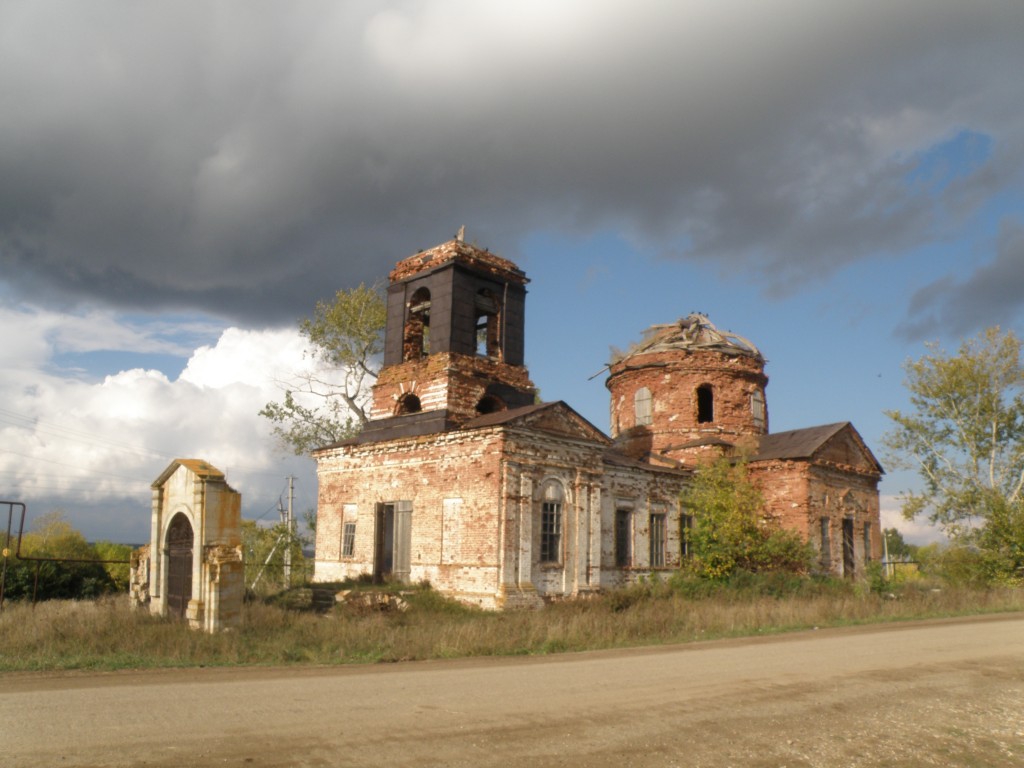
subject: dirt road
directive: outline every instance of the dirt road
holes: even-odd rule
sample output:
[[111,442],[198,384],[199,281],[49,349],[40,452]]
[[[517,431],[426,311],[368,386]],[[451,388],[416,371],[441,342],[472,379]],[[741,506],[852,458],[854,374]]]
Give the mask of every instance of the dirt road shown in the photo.
[[0,764],[7,766],[713,766],[739,766],[1024,765],[1024,615],[809,632],[771,638],[538,658],[436,662],[352,668],[207,670],[0,676]]

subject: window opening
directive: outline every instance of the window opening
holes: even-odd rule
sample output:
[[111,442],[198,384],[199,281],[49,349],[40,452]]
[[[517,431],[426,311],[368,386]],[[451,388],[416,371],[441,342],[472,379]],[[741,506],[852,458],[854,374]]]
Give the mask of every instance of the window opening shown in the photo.
[[481,356],[501,358],[500,330],[500,305],[496,296],[490,291],[482,288],[476,295],[476,313],[475,328],[476,354]]
[[561,561],[561,526],[563,493],[560,485],[555,482],[550,482],[545,486],[541,510],[541,528],[540,561],[547,563],[556,563]]
[[712,387],[706,384],[698,387],[696,391],[697,399],[697,419],[698,423],[710,423],[714,421],[714,401]]
[[665,531],[666,515],[662,513],[650,515],[650,567],[655,568],[665,566]]
[[843,569],[844,576],[853,578],[855,570],[854,537],[854,526],[852,518],[848,517],[842,520]]
[[821,564],[826,569],[830,568],[831,558],[830,525],[830,521],[828,517],[821,517],[819,522],[820,526],[820,544]]
[[422,411],[421,402],[418,396],[412,393],[407,393],[400,398],[396,411],[396,415],[400,415],[416,413]]
[[681,555],[684,559],[692,557],[693,552],[691,541],[691,535],[694,523],[694,516],[684,513],[680,517],[680,533]]
[[632,564],[632,511],[627,509],[620,509],[616,511],[615,532],[615,563],[617,567],[627,567]]
[[652,424],[652,399],[650,390],[646,387],[642,387],[636,391],[634,398],[635,412],[635,424],[638,426],[646,426]]
[[354,546],[356,522],[344,522],[343,537],[342,556],[347,558],[354,556]]
[[871,532],[871,524],[866,522],[863,528],[863,558],[865,563],[871,562],[872,557]]
[[409,301],[403,341],[403,361],[417,360],[430,354],[429,334],[431,301],[429,289],[423,287],[416,290]]
[[486,395],[477,402],[476,412],[481,415],[502,411],[506,410],[507,406],[500,398],[492,395]]

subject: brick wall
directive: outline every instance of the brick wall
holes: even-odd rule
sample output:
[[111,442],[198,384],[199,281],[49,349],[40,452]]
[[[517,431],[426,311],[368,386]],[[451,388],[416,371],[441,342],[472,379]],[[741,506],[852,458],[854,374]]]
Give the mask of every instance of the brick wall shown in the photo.
[[[650,572],[650,514],[665,514],[664,569],[679,567],[681,552],[678,496],[686,477],[683,473],[637,467],[609,467],[604,461],[605,443],[572,435],[574,424],[568,414],[553,409],[536,417],[546,431],[527,425],[456,431],[325,450],[317,454],[320,489],[316,548],[315,581],[332,581],[373,573],[377,505],[386,502],[411,501],[410,581],[429,580],[434,588],[485,608],[537,604],[540,599],[572,596],[635,580]],[[616,572],[614,554],[614,516],[617,506],[628,499],[635,516],[633,539],[636,554],[628,570]],[[555,485],[560,501],[560,535],[557,558],[541,562],[542,506],[548,488]],[[356,534],[352,557],[343,556],[344,523],[356,523]]]
[[[756,358],[713,351],[672,350],[631,356],[613,365],[606,384],[611,394],[610,416],[612,437],[624,452],[638,458],[650,453],[658,453],[684,461],[693,457],[696,449],[682,446],[689,442],[714,438],[735,442],[745,436],[759,435],[767,432],[767,405],[763,423],[755,423],[751,398],[755,392],[764,393],[767,382],[762,363]],[[651,421],[650,425],[636,424],[636,392],[645,387],[651,392]],[[702,424],[698,418],[698,387],[709,386],[713,397],[713,419]]]
[[[840,575],[846,573],[843,555],[842,531],[844,519],[851,518],[853,525],[854,575],[861,575],[866,560],[875,560],[881,558],[881,535],[877,475],[856,471],[849,467],[830,466],[819,461],[767,461],[752,463],[749,468],[751,480],[759,487],[765,499],[767,511],[778,519],[783,526],[798,533],[819,551],[818,568]],[[828,519],[829,538],[822,550],[821,518]],[[869,546],[865,547],[864,526],[867,525]]]
[[503,387],[513,390],[520,395],[517,399],[506,394],[503,398],[510,407],[527,404],[532,400],[534,388],[525,367],[509,365],[489,358],[449,353],[437,353],[422,359],[383,368],[373,389],[373,401],[370,418],[375,420],[395,415],[396,404],[403,395],[410,392],[418,396],[423,411],[447,410],[456,423],[478,416],[476,409],[481,398],[490,390],[500,391]]

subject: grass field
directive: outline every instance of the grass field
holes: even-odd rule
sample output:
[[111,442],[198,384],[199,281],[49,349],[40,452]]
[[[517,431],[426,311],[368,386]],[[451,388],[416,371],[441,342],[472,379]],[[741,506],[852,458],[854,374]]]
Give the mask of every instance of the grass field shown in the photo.
[[324,614],[312,610],[308,589],[245,604],[240,628],[214,635],[191,631],[182,623],[130,610],[124,596],[91,601],[53,601],[37,604],[7,603],[0,615],[0,671],[215,666],[229,665],[348,664],[475,656],[538,654],[684,642],[821,627],[1024,610],[1024,589],[933,588],[923,584],[906,585],[891,593],[878,594],[858,585],[836,581],[750,579],[717,589],[701,582],[680,585],[648,584],[586,600],[554,603],[539,611],[489,613],[461,606],[424,587],[406,591],[408,610],[387,612],[339,606]]

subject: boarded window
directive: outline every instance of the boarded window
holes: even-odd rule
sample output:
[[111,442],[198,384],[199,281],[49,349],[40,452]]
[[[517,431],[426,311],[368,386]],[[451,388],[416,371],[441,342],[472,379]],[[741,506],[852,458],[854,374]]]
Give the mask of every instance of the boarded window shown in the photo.
[[753,423],[756,428],[764,430],[766,422],[766,407],[764,394],[762,390],[758,389],[751,394],[751,406]]
[[656,568],[665,566],[666,524],[666,515],[662,513],[650,515],[650,567]]
[[562,502],[564,497],[560,483],[551,481],[545,485],[541,507],[541,522],[540,561],[546,563],[556,563],[561,561]]
[[354,548],[356,528],[356,522],[344,522],[343,532],[342,553],[342,557],[349,558],[353,557],[354,553]]
[[710,423],[714,421],[714,399],[712,387],[706,384],[698,387],[696,391],[697,405],[697,419],[698,423]]
[[617,567],[629,567],[632,562],[632,511],[628,509],[620,509],[616,511],[615,530],[615,563]]
[[650,390],[646,387],[642,387],[636,391],[634,398],[635,412],[635,424],[639,426],[644,426],[652,424],[652,399]]

